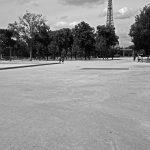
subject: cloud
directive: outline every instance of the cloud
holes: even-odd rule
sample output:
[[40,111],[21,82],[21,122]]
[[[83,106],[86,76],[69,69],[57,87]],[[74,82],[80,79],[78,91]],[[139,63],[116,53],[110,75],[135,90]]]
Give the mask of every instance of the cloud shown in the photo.
[[106,17],[107,13],[107,8],[105,8],[99,15],[99,17]]
[[56,25],[55,23],[53,28],[56,30],[64,28],[71,28],[75,27],[75,24],[76,26],[79,22],[74,21],[69,23],[64,21],[59,21],[61,22],[57,22]]
[[[120,9],[116,12],[114,12],[114,18],[117,19],[128,19],[134,17],[138,12],[138,10],[135,10],[131,8],[125,7],[124,7]],[[105,8],[99,15],[99,17],[106,17],[107,15],[107,8]]]
[[68,25],[67,22],[61,21],[59,23],[58,21],[55,25],[56,28],[63,27]]
[[63,20],[67,19],[69,17],[67,16],[61,16],[60,19]]
[[131,8],[125,7],[122,8],[115,13],[115,19],[129,19],[135,16],[138,11],[139,10],[135,10]]
[[37,7],[39,6],[39,3],[38,2],[34,0],[35,1],[31,1],[30,3],[27,4]]
[[0,0],[1,5],[2,4],[15,3],[19,5],[24,5],[28,4],[29,5],[38,6],[39,4],[38,5],[38,0],[10,0],[12,1],[8,0]]
[[70,27],[74,27],[78,24],[80,23],[75,21],[70,23],[69,24]]
[[26,5],[26,4],[34,6],[39,6],[39,5],[37,0],[16,0],[16,3],[20,5]]
[[131,38],[128,34],[128,32],[122,30],[122,31],[117,34],[119,36],[120,46],[126,46],[124,47],[131,45],[132,44],[131,39]]
[[118,33],[120,38],[125,39],[129,39],[129,36],[127,32],[121,32],[119,33]]
[[0,4],[3,5],[10,3],[14,2],[13,1],[7,0],[0,0]]
[[105,3],[106,0],[60,0],[61,3],[67,5],[81,6],[86,5],[90,5],[88,4],[92,5],[95,5],[100,4],[100,5]]
[[20,5],[25,4],[32,2],[32,0],[16,0],[17,5],[18,4],[22,4]]

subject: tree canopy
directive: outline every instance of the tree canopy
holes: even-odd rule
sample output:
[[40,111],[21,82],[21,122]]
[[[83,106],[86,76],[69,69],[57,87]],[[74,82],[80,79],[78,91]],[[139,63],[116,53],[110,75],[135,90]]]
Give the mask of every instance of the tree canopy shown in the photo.
[[4,29],[0,29],[0,46],[3,47],[13,46],[15,42],[13,39],[14,32],[11,30]]
[[129,35],[130,35],[135,46],[135,49],[140,52],[141,49],[145,50],[146,55],[150,55],[150,5],[146,6],[145,6],[141,12],[140,13],[140,14],[135,17],[135,22],[136,23],[132,24]]
[[100,52],[103,58],[105,57],[106,58],[107,56],[107,59],[109,55],[113,55],[112,50],[113,52],[113,48],[112,47],[116,45],[116,44],[120,42],[118,42],[119,37],[115,34],[115,29],[113,27],[109,26],[108,26],[102,25],[104,26],[97,26],[96,39],[96,48],[98,52],[99,50],[99,54]]
[[[72,29],[68,28],[64,28],[57,30],[51,31],[50,26],[46,25],[47,21],[41,14],[36,14],[27,12],[21,17],[19,17],[19,20],[9,24],[4,35],[1,29],[0,36],[0,51],[5,55],[4,47],[10,47],[12,44],[12,55],[19,57],[30,57],[30,60],[32,60],[32,57],[36,59],[44,59],[49,57],[54,59],[57,57],[69,57],[77,59],[78,58],[90,59],[92,57],[96,57],[101,56],[106,57],[110,51],[110,47],[116,45],[118,42],[118,37],[116,36],[114,28],[109,27],[105,26],[98,26],[96,30],[87,23],[83,21],[79,23]],[[15,40],[12,39],[15,38]]]
[[25,41],[28,45],[30,52],[30,59],[32,59],[32,55],[33,41],[34,36],[41,31],[41,27],[45,27],[49,28],[48,27],[46,24],[46,19],[40,14],[36,14],[28,12],[27,12],[21,17],[19,17],[19,22],[10,23],[8,26],[8,28],[17,32],[18,34],[17,38],[19,38]]
[[74,31],[73,29],[74,40],[75,44],[79,46],[78,47],[82,50],[83,55],[84,54],[86,60],[88,55],[89,60],[90,59],[90,55],[92,51],[94,48],[95,39],[94,36],[95,35],[94,32],[96,30],[87,23],[85,23],[84,21],[75,26]]

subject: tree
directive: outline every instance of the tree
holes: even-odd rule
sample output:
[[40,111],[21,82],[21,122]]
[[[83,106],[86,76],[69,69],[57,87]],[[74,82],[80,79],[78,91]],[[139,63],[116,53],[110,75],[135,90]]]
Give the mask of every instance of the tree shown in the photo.
[[91,53],[94,48],[95,39],[94,38],[94,31],[95,31],[93,27],[90,27],[90,25],[84,22],[82,22],[77,25],[75,27],[73,31],[74,38],[74,42],[75,44],[73,45],[78,44],[77,46],[81,51],[82,49],[82,56],[83,54],[86,61],[87,57],[87,55],[90,60]]
[[106,39],[102,36],[97,36],[96,39],[96,44],[95,45],[97,54],[99,57],[103,57],[104,60],[106,49]]
[[76,61],[77,57],[77,56],[82,58],[83,54],[82,55],[82,51],[79,44],[79,40],[76,38],[74,38],[73,45],[72,44],[71,58],[72,59],[73,54]]
[[14,47],[14,55],[18,57],[26,57],[27,59],[28,55],[28,48],[26,42],[25,42],[21,40],[17,40]]
[[5,33],[3,29],[0,29],[0,59],[2,59],[2,55],[3,49],[5,45],[5,41],[4,43],[5,38],[4,33]]
[[66,56],[67,56],[69,50],[70,51],[72,52],[73,38],[72,30],[68,28],[65,28],[61,30],[63,37],[62,42],[62,46],[63,50],[62,53],[63,57]]
[[46,20],[41,14],[36,14],[28,12],[27,12],[22,16],[24,17],[19,17],[19,22],[10,23],[8,26],[8,28],[15,31],[20,35],[17,37],[23,40],[27,43],[29,49],[30,55],[30,60],[32,60],[32,54],[33,42],[35,41],[33,41],[35,34],[39,33],[40,31],[41,26],[45,26]]
[[[113,56],[113,52],[112,54],[113,49],[112,47],[116,45],[116,44],[120,42],[118,42],[119,37],[115,34],[115,29],[113,27],[109,26],[108,26],[102,25],[104,26],[97,26],[96,37],[96,45],[97,49],[101,49],[102,51],[103,53],[103,58],[106,57],[104,58],[108,58],[109,54]],[[104,49],[103,51],[102,48]]]
[[[51,36],[51,42],[49,46],[49,50],[50,52],[53,56],[54,59],[56,55],[60,57],[61,55],[61,57],[65,57],[67,56],[69,51],[71,51],[73,42],[73,39],[72,30],[68,28],[64,28],[62,29],[50,32]],[[53,53],[55,54],[52,54]]]
[[144,49],[146,54],[146,55],[150,55],[150,41],[149,43],[150,39],[150,5],[144,7],[140,14],[135,17],[135,23],[131,25],[131,27],[129,35],[130,35],[135,46],[135,49],[140,52],[141,49]]
[[11,61],[12,49],[15,44],[15,40],[13,39],[14,37],[15,32],[11,30],[4,29],[0,29],[0,45],[1,49],[0,47],[2,53],[2,49],[4,49],[8,48],[9,50],[10,59]]
[[71,29],[67,28],[62,28],[64,29],[57,30],[56,33],[56,39],[59,50],[59,54],[60,56],[63,55],[62,57],[66,56],[68,52],[68,51],[71,47],[73,42],[73,38]]
[[[43,25],[39,27],[39,32],[35,33],[34,38],[33,36],[34,42],[35,44],[36,42],[35,47],[37,46],[37,47],[41,46],[40,47],[42,46],[43,47],[44,55],[46,55],[47,61],[48,59],[49,53],[48,49],[48,45],[49,45],[51,41],[50,34],[50,27],[45,24],[43,24]],[[38,53],[39,56],[40,51],[35,52]]]

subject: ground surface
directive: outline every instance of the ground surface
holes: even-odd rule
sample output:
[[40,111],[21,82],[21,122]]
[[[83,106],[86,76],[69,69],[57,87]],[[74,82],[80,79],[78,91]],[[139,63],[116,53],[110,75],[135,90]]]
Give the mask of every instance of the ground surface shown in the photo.
[[14,60],[10,61],[0,61],[0,70],[5,70],[9,68],[9,69],[12,68],[21,68],[32,67],[45,65],[58,63],[58,61],[39,61],[35,60],[31,61],[23,60],[24,61],[17,60]]
[[121,60],[107,61],[83,61],[65,62],[65,64],[45,66],[41,66],[33,68],[26,68],[0,71],[0,150],[149,150],[150,148],[150,64],[133,62],[131,59],[119,59]]

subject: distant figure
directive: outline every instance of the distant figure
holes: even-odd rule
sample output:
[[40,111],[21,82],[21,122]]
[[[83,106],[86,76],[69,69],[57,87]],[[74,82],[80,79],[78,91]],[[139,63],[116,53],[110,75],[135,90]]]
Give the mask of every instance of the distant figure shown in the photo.
[[59,64],[61,64],[61,60],[62,61],[60,56],[59,58],[58,56]]
[[143,62],[143,57],[142,56],[138,54],[138,62],[141,62],[139,61]]
[[133,58],[134,62],[135,61],[137,56],[137,55],[134,51]]
[[64,63],[65,57],[62,57],[61,59],[62,63]]

